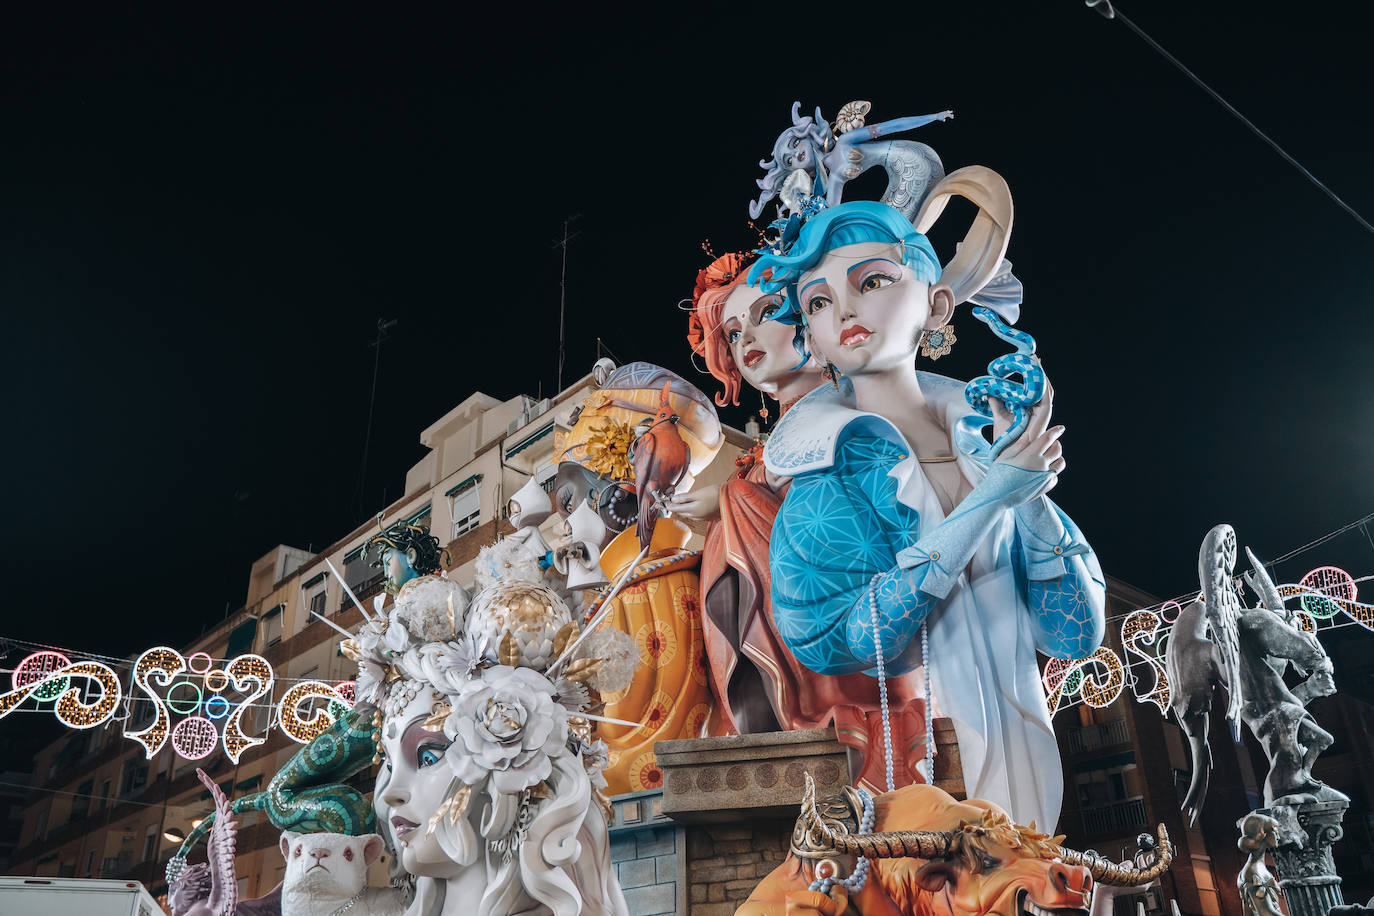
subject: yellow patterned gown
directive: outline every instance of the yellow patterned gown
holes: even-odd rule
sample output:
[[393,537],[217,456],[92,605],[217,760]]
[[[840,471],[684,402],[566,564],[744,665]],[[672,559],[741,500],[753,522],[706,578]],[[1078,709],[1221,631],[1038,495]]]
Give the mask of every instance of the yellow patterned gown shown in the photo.
[[[597,722],[597,734],[608,745],[610,762],[604,773],[608,783],[607,792],[611,795],[662,788],[663,776],[653,752],[654,741],[701,737],[712,708],[699,603],[699,552],[683,549],[690,532],[679,522],[663,518],[656,526],[650,550],[612,603],[614,607],[604,624],[634,636],[641,662],[628,689],[606,696],[605,716],[644,724],[637,728]],[[616,537],[602,554],[602,567],[612,582],[617,581],[625,566],[639,553],[635,532],[632,527]],[[588,608],[588,618],[600,608],[599,599]]]

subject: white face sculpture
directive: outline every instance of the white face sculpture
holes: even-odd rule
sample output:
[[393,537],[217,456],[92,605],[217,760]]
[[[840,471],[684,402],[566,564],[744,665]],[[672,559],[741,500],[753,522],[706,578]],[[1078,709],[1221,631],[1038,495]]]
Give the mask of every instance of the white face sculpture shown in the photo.
[[369,834],[357,837],[330,833],[310,833],[302,834],[286,831],[281,835],[280,848],[287,864],[283,881],[285,889],[306,891],[324,897],[352,897],[367,883],[367,867],[382,853],[383,841],[378,834]]
[[948,318],[949,309],[943,296],[937,314],[932,315],[932,289],[947,290],[944,286],[933,287],[916,279],[911,269],[903,264],[899,245],[879,242],[866,242],[840,247],[828,252],[817,265],[803,274],[797,284],[798,299],[807,324],[812,350],[820,362],[828,358],[844,375],[862,375],[913,365],[921,331],[938,325]]
[[817,373],[817,369],[797,365],[802,361],[793,344],[795,327],[773,320],[786,306],[782,293],[767,294],[755,286],[740,285],[731,290],[722,308],[720,333],[724,335],[741,376],[751,387],[772,395],[790,379],[802,373]]
[[[437,878],[453,878],[474,861],[478,845],[474,834],[466,844],[473,852],[472,861],[457,862],[443,849],[429,828],[431,819],[446,798],[454,778],[452,770],[444,764],[443,757],[450,743],[442,731],[429,731],[422,726],[443,696],[425,687],[398,715],[385,721],[382,730],[382,748],[385,760],[378,777],[374,795],[374,804],[379,821],[389,825],[402,866],[412,875]],[[459,825],[460,831],[471,831],[464,818]]]

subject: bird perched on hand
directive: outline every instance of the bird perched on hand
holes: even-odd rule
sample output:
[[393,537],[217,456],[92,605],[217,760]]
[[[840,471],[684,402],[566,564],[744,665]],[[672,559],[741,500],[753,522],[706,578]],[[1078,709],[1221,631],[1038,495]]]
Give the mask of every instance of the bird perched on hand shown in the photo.
[[670,381],[664,384],[659,397],[659,410],[646,431],[635,440],[631,450],[631,459],[640,496],[638,512],[637,535],[642,549],[648,548],[656,522],[661,515],[659,503],[670,496],[687,471],[690,460],[690,450],[678,428],[680,418],[673,410],[670,399],[671,385]]

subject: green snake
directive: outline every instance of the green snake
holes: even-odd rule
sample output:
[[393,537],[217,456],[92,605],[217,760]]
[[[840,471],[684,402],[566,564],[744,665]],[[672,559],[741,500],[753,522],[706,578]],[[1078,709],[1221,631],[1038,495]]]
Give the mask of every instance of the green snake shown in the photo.
[[[351,710],[339,716],[335,723],[302,748],[274,776],[264,791],[241,797],[230,804],[233,814],[263,810],[272,824],[279,829],[303,833],[333,833],[357,836],[375,831],[375,816],[371,802],[361,792],[341,783],[371,765],[376,748],[370,727],[360,723],[358,713]],[[176,856],[184,860],[194,846],[213,826],[214,817],[213,812],[188,834]]]

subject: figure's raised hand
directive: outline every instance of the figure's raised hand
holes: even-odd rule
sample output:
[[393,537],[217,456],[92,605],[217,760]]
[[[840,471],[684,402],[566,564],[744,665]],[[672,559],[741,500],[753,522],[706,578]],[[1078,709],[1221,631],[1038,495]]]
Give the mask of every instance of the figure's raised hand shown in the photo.
[[[1049,426],[1053,410],[1054,389],[1047,379],[1044,397],[1033,407],[1025,430],[1003,450],[996,461],[1034,472],[1049,472],[1049,477],[1036,496],[1046,494],[1057,482],[1057,477],[1066,467],[1061,440],[1065,426]],[[1012,415],[1000,401],[990,400],[994,415],[994,433],[999,436],[1012,426]]]
[[683,494],[673,494],[661,501],[660,506],[674,516],[694,520],[711,521],[720,517],[720,487],[716,485],[695,489]]

